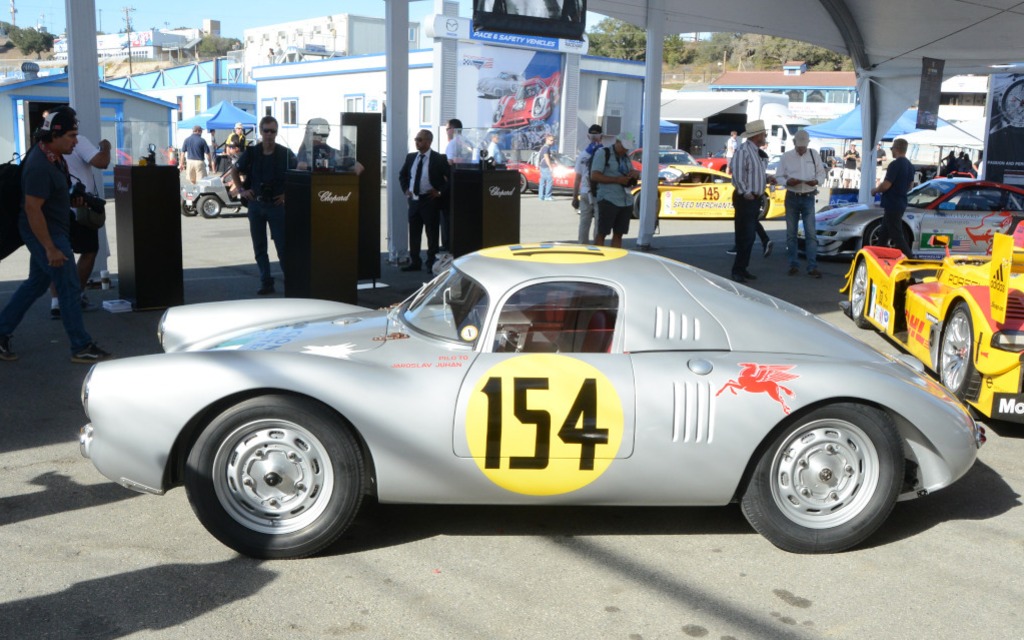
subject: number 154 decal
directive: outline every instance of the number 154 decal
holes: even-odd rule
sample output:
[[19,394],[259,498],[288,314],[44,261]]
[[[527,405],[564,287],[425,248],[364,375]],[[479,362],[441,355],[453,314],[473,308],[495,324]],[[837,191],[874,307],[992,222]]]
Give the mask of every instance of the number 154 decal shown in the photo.
[[537,354],[509,359],[493,367],[477,381],[467,407],[466,431],[470,452],[485,475],[494,483],[510,491],[530,495],[555,495],[574,491],[592,482],[608,468],[620,448],[624,430],[624,418],[620,399],[613,385],[601,371],[584,362],[563,356]]

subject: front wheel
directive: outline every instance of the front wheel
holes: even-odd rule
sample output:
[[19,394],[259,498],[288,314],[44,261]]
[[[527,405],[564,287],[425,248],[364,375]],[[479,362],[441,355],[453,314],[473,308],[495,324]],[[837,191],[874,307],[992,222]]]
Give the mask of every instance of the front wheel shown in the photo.
[[842,403],[817,409],[782,430],[759,459],[741,499],[741,509],[752,526],[778,548],[795,553],[835,553],[861,543],[880,527],[893,508],[903,479],[905,462],[902,441],[891,418],[881,410],[856,404]]
[[849,300],[851,317],[857,327],[863,329],[868,329],[873,328],[866,315],[866,307],[868,299],[868,288],[869,288],[866,262],[862,259],[857,264],[854,272],[853,281],[850,288]]
[[184,482],[190,504],[204,527],[221,542],[242,554],[262,559],[303,557],[325,549],[345,531],[355,517],[363,497],[363,457],[349,426],[322,405],[286,396],[254,397],[224,411],[206,427],[189,453],[185,469]]
[[953,309],[944,323],[940,345],[938,368],[939,379],[945,387],[962,400],[974,399],[980,386],[980,377],[973,363],[973,343],[974,339],[973,326],[970,309],[966,302],[961,301]]
[[196,208],[189,205],[183,200],[180,200],[180,206],[181,214],[185,217],[192,217],[197,216],[198,212]]
[[521,173],[519,180],[519,190],[520,194],[525,193],[529,190],[529,183],[527,177]]

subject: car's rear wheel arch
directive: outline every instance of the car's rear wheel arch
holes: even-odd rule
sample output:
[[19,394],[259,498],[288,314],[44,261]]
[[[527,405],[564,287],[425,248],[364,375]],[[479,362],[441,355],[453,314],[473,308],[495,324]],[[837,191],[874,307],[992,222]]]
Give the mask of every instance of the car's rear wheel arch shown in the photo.
[[290,391],[270,388],[259,388],[246,390],[220,399],[204,408],[191,419],[181,431],[172,450],[171,457],[165,470],[167,487],[179,486],[183,483],[185,468],[188,457],[200,435],[211,423],[215,418],[231,407],[251,399],[267,395],[286,396],[316,404],[335,415],[339,423],[350,432],[362,453],[365,475],[363,484],[368,495],[376,495],[376,475],[372,455],[365,440],[353,423],[335,409],[311,396]]

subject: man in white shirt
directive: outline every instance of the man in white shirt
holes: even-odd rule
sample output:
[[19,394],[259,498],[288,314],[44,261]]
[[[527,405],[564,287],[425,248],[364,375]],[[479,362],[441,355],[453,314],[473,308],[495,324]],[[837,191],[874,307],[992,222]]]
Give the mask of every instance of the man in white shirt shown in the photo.
[[797,252],[797,234],[799,222],[803,221],[808,275],[815,278],[822,278],[816,262],[817,244],[815,226],[815,197],[819,186],[826,179],[826,171],[817,152],[808,148],[809,136],[806,131],[800,130],[793,136],[794,148],[782,155],[775,177],[776,181],[787,188],[785,203],[787,231],[787,255],[789,263],[788,275],[792,276],[799,273],[799,262]]

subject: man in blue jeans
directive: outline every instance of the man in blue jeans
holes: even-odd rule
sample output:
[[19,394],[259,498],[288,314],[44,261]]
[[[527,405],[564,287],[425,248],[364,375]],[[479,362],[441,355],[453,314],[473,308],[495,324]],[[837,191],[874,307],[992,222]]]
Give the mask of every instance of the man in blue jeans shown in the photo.
[[808,149],[809,137],[806,131],[800,130],[793,137],[794,148],[782,154],[775,177],[776,181],[786,187],[785,205],[787,232],[787,256],[789,264],[788,274],[792,276],[799,273],[797,238],[798,226],[802,220],[804,227],[808,276],[820,278],[821,274],[817,267],[816,255],[817,245],[815,223],[815,198],[819,185],[826,179],[826,171],[816,151]]
[[239,173],[246,175],[246,184],[237,194],[247,202],[250,233],[261,282],[257,295],[269,295],[275,293],[274,279],[271,273],[266,232],[268,225],[283,272],[285,249],[285,181],[287,169],[296,169],[298,159],[288,147],[275,143],[279,125],[273,116],[264,116],[260,122],[261,144],[247,147],[230,171],[233,189],[242,184]]
[[11,361],[19,359],[11,345],[11,335],[33,303],[47,291],[52,280],[57,292],[63,325],[70,341],[72,362],[90,364],[109,358],[110,354],[97,346],[85,328],[80,300],[81,292],[77,270],[69,238],[71,207],[84,205],[80,198],[72,202],[69,191],[71,181],[64,155],[71,153],[77,144],[78,130],[77,119],[68,108],[57,108],[48,113],[36,135],[37,142],[26,155],[22,170],[23,201],[19,217],[19,232],[30,254],[29,276],[15,292],[0,314],[0,360]]
[[545,138],[545,143],[540,149],[538,153],[538,162],[540,173],[540,177],[538,191],[538,196],[539,200],[549,201],[553,200],[552,194],[553,184],[553,166],[552,149],[555,139],[554,135],[548,134]]

